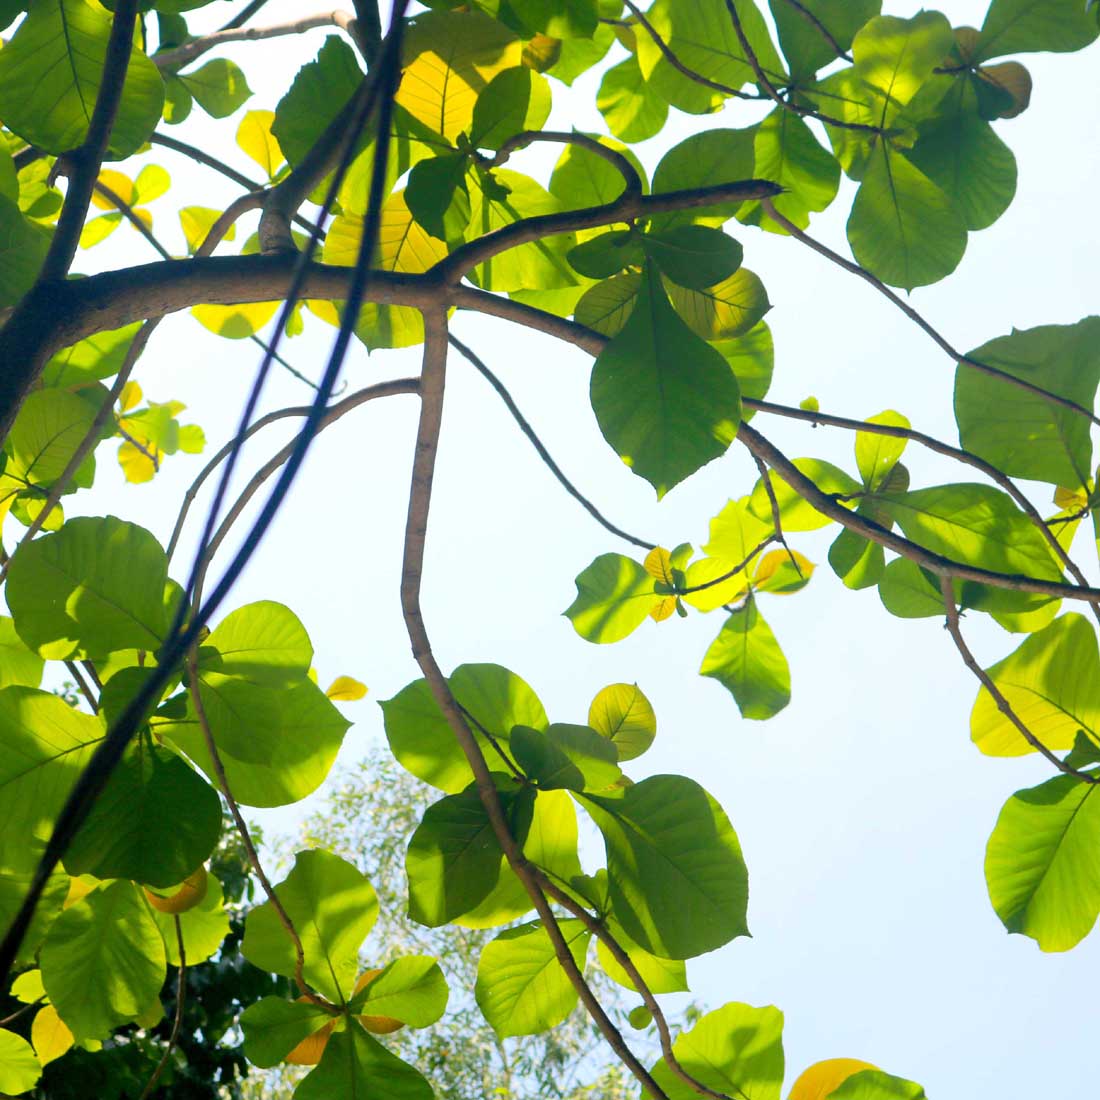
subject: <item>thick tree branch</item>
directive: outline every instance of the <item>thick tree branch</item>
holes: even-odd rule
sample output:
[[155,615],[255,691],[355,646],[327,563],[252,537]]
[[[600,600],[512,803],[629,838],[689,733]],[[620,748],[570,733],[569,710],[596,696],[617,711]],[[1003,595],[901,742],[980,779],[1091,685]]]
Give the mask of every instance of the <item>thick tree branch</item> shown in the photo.
[[420,603],[420,594],[433,478],[442,414],[448,341],[446,311],[438,307],[424,313],[425,340],[421,387],[422,407],[414,453],[400,590],[403,613],[413,653],[433,696],[449,724],[473,771],[477,790],[496,837],[510,865],[528,893],[553,946],[557,960],[611,1048],[655,1100],[669,1099],[634,1055],[588,985],[569,948],[552,909],[508,825],[489,767],[433,654]]
[[993,699],[998,709],[1020,733],[1028,743],[1060,771],[1091,784],[1100,784],[1100,775],[1092,775],[1078,771],[1063,761],[1038,738],[1020,718],[994,681],[975,659],[962,634],[959,614],[955,599],[951,575],[945,574],[940,577],[942,595],[946,613],[946,626],[966,666],[975,676]]
[[1069,399],[1053,393],[990,365],[961,354],[917,311],[884,283],[863,267],[845,258],[823,244],[805,234],[801,229],[776,210],[770,199],[764,199],[761,204],[767,215],[796,239],[837,265],[864,280],[890,301],[921,329],[951,358],[982,373],[1084,416],[1094,424],[1100,425],[1100,419],[1089,409]]

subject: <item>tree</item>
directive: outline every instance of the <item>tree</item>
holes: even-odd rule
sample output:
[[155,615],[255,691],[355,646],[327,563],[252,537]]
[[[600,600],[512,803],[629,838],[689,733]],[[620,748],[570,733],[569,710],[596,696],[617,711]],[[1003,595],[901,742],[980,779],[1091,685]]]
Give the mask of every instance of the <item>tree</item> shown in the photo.
[[[852,590],[876,586],[887,611],[902,618],[939,617],[980,688],[970,733],[988,755],[1040,754],[1058,774],[1009,798],[989,840],[985,878],[1003,924],[1053,951],[1078,944],[1100,912],[1096,806],[1100,736],[1092,693],[1100,671],[1094,627],[1067,599],[1099,617],[1100,592],[1074,560],[1074,534],[1096,505],[1090,432],[1100,364],[1100,320],[1013,330],[963,354],[900,293],[943,280],[1013,199],[1016,161],[992,125],[1027,109],[1032,79],[1015,54],[1082,50],[1100,34],[1100,7],[1082,0],[993,0],[980,28],[956,27],[941,13],[881,14],[879,3],[770,0],[767,15],[749,0],[656,1],[648,11],[612,0],[481,0],[328,14],[264,26],[253,1],[218,31],[193,33],[219,2],[34,0],[1,8],[14,27],[0,57],[0,109],[6,145],[0,164],[2,504],[18,540],[2,566],[7,604],[1,698],[0,969],[40,1004],[38,1032],[0,1031],[0,1092],[33,1090],[50,1055],[83,1061],[88,1047],[159,1019],[165,977],[217,952],[223,929],[216,875],[200,883],[228,810],[265,900],[248,913],[239,950],[272,990],[241,1013],[245,1055],[255,1067],[277,1066],[311,1036],[325,1049],[294,1095],[428,1098],[432,1087],[410,1061],[427,1046],[385,1036],[379,1017],[419,1030],[436,1026],[449,1002],[445,966],[417,951],[360,974],[358,950],[378,919],[379,897],[361,868],[322,847],[301,851],[281,883],[268,878],[240,808],[296,804],[325,780],[349,724],[337,707],[362,687],[342,677],[323,692],[312,675],[313,644],[293,611],[270,599],[229,610],[226,601],[321,429],[368,401],[415,393],[420,406],[399,597],[420,678],[381,705],[395,760],[440,796],[420,814],[405,851],[409,920],[432,929],[471,919],[502,930],[480,952],[473,997],[498,1037],[541,1035],[582,1005],[625,1070],[651,1098],[779,1096],[784,1074],[779,1011],[729,1002],[676,1035],[657,997],[682,985],[683,963],[747,934],[747,863],[727,813],[692,777],[625,773],[656,736],[654,709],[636,684],[609,684],[579,722],[553,722],[526,681],[498,664],[468,663],[443,673],[419,604],[449,346],[485,374],[560,481],[632,555],[607,551],[580,572],[569,618],[582,639],[610,645],[650,620],[724,611],[700,671],[726,687],[744,719],[771,718],[790,700],[790,668],[760,608],[807,586],[814,568],[788,536],[838,523],[828,565]],[[766,401],[773,366],[767,291],[724,226],[738,222],[787,237],[869,284],[956,363],[957,445],[921,433],[895,410],[864,420]],[[613,525],[563,474],[490,369],[449,331],[453,308],[501,318],[592,353],[591,406],[606,442],[660,497],[736,445],[750,453],[759,476],[713,518],[708,543],[664,548]],[[205,446],[177,403],[147,403],[131,375],[156,324],[183,308],[220,336],[253,339],[276,317],[240,428],[198,475],[219,485],[190,571],[168,575],[194,493],[188,493],[168,547],[138,524],[109,516],[62,517],[61,497],[92,489],[98,444],[115,437],[128,481],[154,481],[169,456]],[[242,70],[209,49],[332,25],[336,30],[290,83],[275,113],[246,113],[235,137],[266,178],[262,186],[169,130],[199,113],[228,118],[249,96]],[[180,209],[190,256],[174,260],[152,232],[144,205],[165,190],[165,171],[104,168],[150,143],[231,177],[246,190],[227,209]],[[254,416],[283,340],[309,323],[335,326],[333,349],[310,405]],[[840,1058],[809,1067],[788,1095],[848,1100],[923,1095],[921,1086],[864,1063]],[[855,472],[814,457],[791,459],[755,421],[775,416],[853,432]],[[421,373],[331,399],[351,339],[375,350],[421,347]],[[649,1066],[613,1020],[589,971],[594,964],[639,993],[662,1050]],[[161,262],[75,275],[75,256],[127,221],[163,252]],[[544,128],[563,87],[594,71],[608,136]],[[700,116],[724,109],[743,129],[708,127],[672,147],[649,172],[632,147],[662,130],[670,107]],[[302,431],[240,488],[233,479],[246,437],[293,416]],[[811,217],[835,201],[842,173],[857,184],[847,225],[852,261],[807,232]],[[1024,636],[1000,662],[983,669],[964,635],[962,612]],[[913,487],[901,456],[911,442],[968,468],[962,481]],[[210,586],[206,575],[247,504],[274,477],[259,514]],[[585,874],[579,856],[577,806],[602,838],[606,866]],[[62,662],[85,700],[79,708],[40,688],[45,662]],[[546,147],[561,152],[545,185],[505,164]],[[213,255],[245,213],[259,211],[258,230],[237,255]],[[1058,513],[1046,519],[1020,481],[1053,489]]]

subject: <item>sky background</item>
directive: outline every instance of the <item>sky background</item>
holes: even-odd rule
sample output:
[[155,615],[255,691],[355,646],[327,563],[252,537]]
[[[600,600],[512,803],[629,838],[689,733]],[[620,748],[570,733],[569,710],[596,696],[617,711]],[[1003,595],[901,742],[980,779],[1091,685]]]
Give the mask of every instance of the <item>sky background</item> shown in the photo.
[[[968,716],[977,688],[938,620],[900,621],[883,610],[876,591],[848,592],[824,560],[836,527],[790,540],[820,566],[807,590],[759,602],[791,664],[793,702],[771,722],[744,722],[723,687],[696,674],[703,654],[722,624],[722,613],[646,624],[624,643],[598,647],[581,640],[561,613],[575,595],[573,579],[597,554],[632,551],[599,527],[560,489],[489,387],[461,358],[453,355],[429,535],[423,605],[437,655],[445,670],[468,660],[504,663],[534,686],[554,721],[584,722],[591,697],[607,683],[637,681],[655,705],[660,730],[652,751],[627,767],[633,778],[673,771],[699,779],[724,806],[740,837],[750,871],[752,935],[688,966],[694,996],[711,1009],[730,1001],[778,1005],[786,1015],[787,1084],[818,1058],[855,1056],[922,1083],[933,1100],[1083,1095],[1092,1083],[1100,936],[1063,955],[1043,955],[1031,940],[1006,934],[988,903],[982,870],[985,843],[1004,799],[1050,775],[1041,760],[984,758],[968,741]],[[321,683],[348,673],[370,685],[368,700],[346,707],[354,720],[341,759],[351,763],[383,735],[378,706],[416,676],[397,601],[401,543],[418,401],[399,396],[363,407],[322,434],[278,520],[225,609],[272,597],[292,607],[312,634]],[[1020,162],[1017,200],[991,229],[973,235],[957,273],[911,300],[961,350],[1018,328],[1076,321],[1095,310],[1100,268],[1093,210],[1100,171],[1097,48],[1080,54],[1023,57],[1036,81],[1030,110],[996,126]],[[895,407],[918,428],[953,441],[953,363],[875,291],[796,243],[733,222],[728,226],[769,291],[777,361],[771,398],[792,405],[813,393],[824,411],[862,417]],[[753,486],[757,471],[739,446],[658,501],[603,442],[588,403],[589,358],[575,349],[495,320],[459,314],[452,329],[497,371],[564,470],[615,523],[663,545],[706,541],[709,517]],[[207,456],[230,435],[259,357],[255,344],[216,339],[186,314],[162,323],[136,374],[150,399],[181,399],[208,436]],[[68,514],[111,512],[148,527],[166,542],[182,494],[206,458],[170,457],[153,485],[125,485],[109,445],[100,449],[96,490],[66,500]],[[300,39],[227,48],[256,93],[244,108],[274,108],[291,72],[315,54],[327,32],[317,30]],[[168,151],[126,165],[157,161],[172,173],[173,191],[152,205],[156,230],[174,250],[183,251],[175,208],[192,203],[224,207],[238,191]],[[851,434],[759,417],[754,424],[791,456],[814,455],[854,469]],[[650,172],[665,149],[703,127],[751,125],[761,110],[734,100],[720,118],[673,115],[661,135],[637,149]],[[344,368],[349,388],[417,372],[416,351],[368,353],[356,343]],[[585,78],[570,92],[555,83],[555,124],[606,132],[594,105],[595,80]],[[197,111],[177,132],[256,176],[256,167],[226,141],[238,122],[202,122]],[[85,272],[155,258],[126,226],[106,244],[77,258]],[[297,368],[319,377],[334,331],[308,318],[306,333],[283,346]],[[963,625],[984,665],[1005,656],[1022,640],[973,615]],[[848,255],[844,227],[854,189],[845,181],[839,200],[810,226],[813,235]],[[904,456],[916,487],[972,477],[913,447]],[[307,387],[276,370],[264,408],[306,403]],[[292,830],[316,799],[288,810],[250,814],[270,830]],[[280,425],[247,449],[245,467],[253,470],[289,437]],[[985,5],[961,0],[941,7],[953,24],[980,25]],[[260,22],[305,15],[302,3],[272,0]],[[552,159],[534,154],[511,165],[546,182]],[[1095,554],[1085,535],[1075,554],[1095,579]],[[173,572],[182,576],[191,544],[186,540]],[[917,9],[887,2],[887,12],[910,16]],[[1034,499],[1046,509],[1051,489],[1038,485]]]

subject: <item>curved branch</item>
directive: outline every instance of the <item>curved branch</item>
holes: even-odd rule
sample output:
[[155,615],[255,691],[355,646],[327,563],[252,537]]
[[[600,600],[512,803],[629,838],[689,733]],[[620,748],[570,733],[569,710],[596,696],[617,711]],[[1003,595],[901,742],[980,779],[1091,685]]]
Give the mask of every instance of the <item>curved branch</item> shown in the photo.
[[564,474],[519,409],[508,390],[499,379],[475,352],[452,334],[448,334],[448,340],[482,375],[502,400],[523,433],[535,448],[541,459],[568,494],[578,501],[585,510],[605,529],[614,535],[632,544],[647,550],[655,549],[656,544],[634,536],[608,521],[590,500],[582,494]]
[[512,153],[524,149],[537,142],[574,145],[583,148],[611,164],[623,177],[627,192],[641,194],[644,189],[643,182],[636,168],[627,157],[615,149],[578,131],[553,131],[538,130],[520,132],[503,143],[488,163],[488,167],[498,167],[506,163]]
[[313,29],[334,25],[346,31],[354,20],[349,13],[337,10],[305,17],[299,20],[261,27],[240,26],[223,29],[185,43],[173,49],[157,53],[151,59],[161,72],[168,70],[175,72],[211,49],[231,42],[264,40],[279,37],[302,34]]
[[553,911],[521,849],[509,829],[489,767],[434,656],[419,603],[429,511],[443,404],[447,351],[447,317],[444,309],[436,308],[424,313],[425,342],[421,386],[421,413],[415,448],[406,528],[400,594],[404,618],[413,653],[434,698],[450,726],[474,774],[476,788],[497,839],[509,863],[529,895],[552,944],[558,962],[611,1048],[655,1100],[669,1100],[664,1092],[633,1053],[589,987],[564,938]]
[[978,371],[1084,416],[1093,424],[1100,425],[1100,419],[1089,409],[1069,399],[1053,393],[993,366],[959,353],[923,316],[871,272],[854,262],[846,259],[825,245],[810,237],[777,210],[768,198],[760,202],[767,215],[796,239],[832,262],[867,282],[899,309],[936,343],[949,357]]
[[1091,784],[1100,784],[1100,775],[1092,775],[1078,771],[1063,761],[1038,738],[1020,718],[993,680],[977,661],[968,647],[962,634],[958,609],[956,605],[951,575],[941,575],[941,591],[946,613],[946,626],[965,664],[992,697],[998,709],[1011,723],[1031,746],[1057,768],[1061,772]]
[[140,1095],[139,1100],[148,1100],[160,1079],[177,1043],[182,1024],[186,995],[186,952],[180,916],[176,913],[173,917],[179,961],[177,976],[176,1005],[173,1023],[167,1046]]
[[996,587],[1094,603],[1100,602],[1100,589],[1038,579],[1020,574],[999,573],[944,557],[844,507],[832,496],[824,492],[769,441],[743,421],[736,436],[748,450],[771,466],[794,490],[817,510],[840,524],[914,562],[939,576],[957,577]]

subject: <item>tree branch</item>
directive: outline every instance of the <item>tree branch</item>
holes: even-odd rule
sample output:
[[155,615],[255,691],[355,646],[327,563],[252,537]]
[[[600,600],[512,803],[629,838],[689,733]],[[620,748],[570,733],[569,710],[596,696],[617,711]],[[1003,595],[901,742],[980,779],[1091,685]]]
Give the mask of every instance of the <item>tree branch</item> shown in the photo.
[[414,657],[420,667],[431,692],[451,728],[474,773],[477,790],[496,837],[510,865],[528,893],[553,946],[556,959],[614,1052],[655,1100],[669,1099],[632,1052],[585,980],[572,955],[546,897],[509,828],[487,763],[433,654],[420,605],[420,596],[428,518],[444,395],[448,336],[445,310],[437,308],[424,313],[425,342],[421,386],[421,413],[414,454],[400,591],[403,614]]
[[1064,762],[1037,737],[1019,717],[991,677],[981,667],[969,649],[962,634],[951,575],[945,574],[940,577],[942,595],[946,613],[946,626],[966,666],[975,676],[993,699],[998,709],[1020,733],[1028,743],[1060,771],[1091,784],[1100,784],[1100,775],[1092,775],[1078,771]]
[[[65,200],[45,259],[38,277],[39,284],[47,284],[64,279],[74,259],[95,183],[108,147],[110,135],[122,96],[123,87],[132,51],[138,4],[136,0],[116,0],[96,101],[86,136],[80,147],[65,155],[69,166]],[[10,425],[10,418],[0,418],[0,437],[5,436]]]
[[176,1046],[181,1029],[186,997],[186,952],[180,917],[176,913],[173,918],[177,942],[177,948],[179,959],[176,996],[176,1005],[173,1023],[167,1047],[140,1095],[139,1100],[147,1100],[152,1094]]
[[767,215],[797,240],[844,269],[864,280],[889,300],[922,330],[951,358],[989,376],[1033,394],[1086,417],[1094,424],[1100,425],[1100,419],[1090,410],[1072,400],[1051,392],[990,365],[961,354],[919,313],[884,283],[863,267],[846,259],[823,244],[812,238],[776,210],[770,199],[763,199],[761,204]]
[[798,0],[784,0],[788,5],[795,9],[802,18],[813,26],[828,43],[839,58],[852,63],[854,58],[841,47],[839,43],[824,23],[808,8]]
[[657,545],[626,532],[607,520],[591,501],[578,490],[562,471],[521,412],[505,386],[478,355],[469,347],[452,334],[448,334],[448,340],[482,375],[502,400],[523,433],[533,445],[544,463],[564,489],[571,496],[603,527],[612,534],[643,549],[652,550]]

